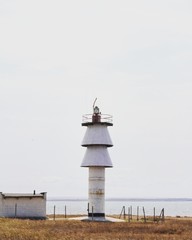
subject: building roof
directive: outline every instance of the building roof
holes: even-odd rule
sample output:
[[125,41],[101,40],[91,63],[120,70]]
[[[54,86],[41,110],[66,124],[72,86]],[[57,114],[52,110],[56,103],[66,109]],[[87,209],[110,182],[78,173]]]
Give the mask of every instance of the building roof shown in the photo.
[[20,194],[22,193],[1,193],[4,199],[5,198],[44,198],[44,193],[36,194],[35,192],[34,194],[28,193],[22,194],[24,193]]

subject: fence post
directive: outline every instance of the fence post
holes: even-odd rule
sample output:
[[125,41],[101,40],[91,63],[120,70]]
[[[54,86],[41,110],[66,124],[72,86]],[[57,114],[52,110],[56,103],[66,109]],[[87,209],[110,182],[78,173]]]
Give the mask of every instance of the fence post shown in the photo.
[[123,207],[120,214],[119,219],[121,218],[123,211],[125,214],[125,206],[123,206]]
[[144,220],[145,224],[146,223],[146,219],[145,210],[143,206],[143,208]]
[[53,218],[55,222],[55,216],[56,210],[56,206],[54,204],[54,215]]
[[88,202],[87,209],[88,215],[89,217],[89,204]]
[[15,219],[17,216],[17,202],[15,205]]
[[93,220],[93,211],[94,209],[92,205],[92,207],[92,222]]
[[154,223],[156,220],[155,208],[154,206],[153,213],[154,211],[153,217]]
[[139,221],[139,206],[137,206],[137,221]]
[[65,207],[65,219],[67,217],[67,213],[66,204]]
[[162,214],[162,220],[164,223],[165,218],[164,213],[164,208],[161,210],[163,211]]
[[130,206],[130,218],[132,221],[132,206]]
[[130,207],[128,207],[128,222],[130,222]]
[[163,208],[160,214],[159,219],[160,221],[161,217],[163,222],[164,220],[164,208]]

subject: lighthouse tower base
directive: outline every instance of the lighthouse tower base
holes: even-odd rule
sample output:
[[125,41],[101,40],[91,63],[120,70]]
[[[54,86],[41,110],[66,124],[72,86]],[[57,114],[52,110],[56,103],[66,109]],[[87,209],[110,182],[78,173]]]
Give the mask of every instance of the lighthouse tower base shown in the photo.
[[83,221],[92,222],[90,221],[97,222],[125,222],[125,220],[115,218],[109,217],[95,217],[91,218],[86,216],[82,217],[69,218],[66,220],[70,220]]
[[91,218],[93,217],[90,217],[82,219],[82,221],[88,221],[101,222],[111,222],[108,217],[95,217]]

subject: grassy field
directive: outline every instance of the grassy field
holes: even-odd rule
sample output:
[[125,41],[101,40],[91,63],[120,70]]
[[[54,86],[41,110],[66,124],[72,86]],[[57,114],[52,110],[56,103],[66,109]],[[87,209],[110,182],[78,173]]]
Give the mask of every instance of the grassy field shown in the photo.
[[79,239],[86,240],[110,240],[114,239],[119,240],[156,240],[154,239],[163,240],[182,240],[180,239],[188,240],[192,239],[192,219],[184,219],[171,219],[167,220],[163,223],[143,223],[135,222],[127,223],[129,222],[117,223],[108,223],[88,222],[60,220],[55,221],[45,220],[40,221],[30,220],[4,219],[0,219],[0,240],[69,240],[75,240]]

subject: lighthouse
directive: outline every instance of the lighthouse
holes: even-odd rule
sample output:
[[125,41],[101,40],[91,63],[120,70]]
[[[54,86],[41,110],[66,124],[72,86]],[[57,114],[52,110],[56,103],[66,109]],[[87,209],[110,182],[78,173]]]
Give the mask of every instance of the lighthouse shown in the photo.
[[93,105],[93,113],[84,115],[82,125],[87,127],[85,135],[82,142],[82,147],[86,147],[86,151],[82,162],[81,167],[85,167],[89,168],[89,185],[88,208],[88,217],[97,221],[105,221],[105,168],[109,168],[113,167],[108,151],[108,148],[113,146],[108,130],[108,126],[113,126],[112,119],[112,115],[102,114],[101,113],[98,107]]

